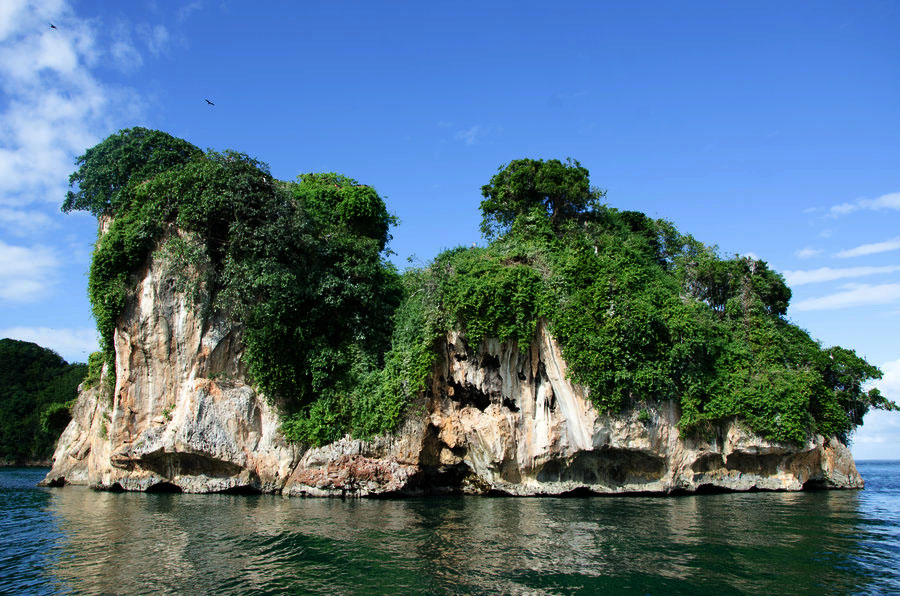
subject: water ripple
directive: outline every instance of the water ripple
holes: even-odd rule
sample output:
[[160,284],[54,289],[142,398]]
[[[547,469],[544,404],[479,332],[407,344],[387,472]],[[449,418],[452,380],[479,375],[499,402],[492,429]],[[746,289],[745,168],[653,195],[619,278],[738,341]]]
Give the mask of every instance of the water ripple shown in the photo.
[[670,498],[627,497],[559,499],[455,498],[361,501],[289,499],[273,496],[100,493],[76,487],[49,490],[33,488],[43,470],[0,470],[0,592],[40,594],[175,593],[447,594],[700,593],[900,593],[900,463],[860,463],[869,486],[861,492],[727,494]]

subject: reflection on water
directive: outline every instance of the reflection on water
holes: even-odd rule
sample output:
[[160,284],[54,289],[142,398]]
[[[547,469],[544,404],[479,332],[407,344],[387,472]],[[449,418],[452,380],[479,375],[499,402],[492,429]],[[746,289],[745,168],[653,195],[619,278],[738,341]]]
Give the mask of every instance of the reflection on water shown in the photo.
[[893,592],[900,590],[899,465],[888,464],[885,469],[868,470],[869,488],[864,492],[762,493],[652,498],[480,498],[472,497],[351,501],[285,498],[272,496],[100,493],[76,487],[50,490],[11,487],[10,472],[0,472],[0,591],[103,593],[147,593],[152,592],[404,594],[413,593],[564,593],[582,592],[691,593],[712,591],[728,593]]

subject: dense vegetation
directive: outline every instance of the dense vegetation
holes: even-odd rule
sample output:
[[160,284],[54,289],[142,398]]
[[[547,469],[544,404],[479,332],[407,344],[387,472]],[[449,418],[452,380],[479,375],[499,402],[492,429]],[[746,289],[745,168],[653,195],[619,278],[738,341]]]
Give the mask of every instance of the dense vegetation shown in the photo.
[[[246,359],[253,382],[284,412],[284,430],[289,438],[316,443],[334,439],[351,429],[360,434],[384,431],[395,423],[409,394],[391,392],[390,398],[378,399],[404,379],[400,364],[384,361],[391,342],[391,319],[402,299],[404,280],[385,259],[390,227],[396,222],[375,190],[339,174],[306,174],[287,184],[273,179],[267,165],[238,152],[204,152],[162,132],[136,128],[113,135],[81,157],[64,210],[83,209],[110,220],[108,230],[97,241],[89,276],[89,295],[107,363],[113,364],[112,332],[134,286],[136,275],[154,254],[168,262],[178,288],[188,293],[205,317],[219,311],[243,324]],[[142,159],[121,159],[138,153]]]
[[485,248],[457,248],[440,254],[430,266],[399,274],[386,260],[393,218],[375,189],[338,174],[304,174],[291,183],[273,180],[266,165],[238,152],[205,152],[164,133],[136,128],[114,134],[80,158],[64,210],[81,209],[110,219],[109,229],[97,241],[88,288],[107,360],[112,358],[111,336],[139,272],[153,255],[167,261],[178,289],[190,295],[203,317],[219,312],[243,323],[246,361],[254,383],[281,409],[285,434],[292,440],[321,444],[349,432],[364,436],[394,429],[414,397],[422,392],[435,357],[435,341],[450,328],[462,329],[471,345],[488,336],[527,344],[542,318],[558,340],[574,380],[586,386],[599,409],[613,412],[672,399],[681,405],[683,432],[701,432],[716,420],[737,416],[769,439],[802,442],[812,431],[845,438],[870,407],[895,408],[874,389],[865,392],[862,385],[882,373],[847,349],[822,347],[785,319],[791,290],[764,262],[743,257],[727,259],[663,221],[602,205],[603,192],[591,187],[587,170],[575,161],[516,160],[500,170],[482,190],[482,229],[491,243]]
[[864,391],[863,383],[882,374],[849,349],[823,348],[785,318],[791,294],[781,275],[770,270],[764,261],[738,256],[727,260],[689,236],[681,235],[670,223],[600,205],[601,191],[590,189],[586,170],[576,162],[524,160],[513,161],[483,187],[483,231],[495,239],[487,248],[455,249],[438,256],[430,269],[438,287],[437,298],[450,326],[466,329],[470,343],[488,336],[527,342],[539,318],[546,318],[576,381],[589,388],[592,401],[602,410],[616,412],[627,406],[640,408],[671,399],[682,406],[681,430],[701,433],[717,420],[739,416],[755,431],[775,440],[801,442],[813,431],[845,439],[870,407],[895,408],[875,389]]
[[55,441],[71,418],[70,409],[75,400],[77,387],[87,372],[87,366],[83,364],[68,364],[56,353],[33,343],[9,339],[0,339],[0,461],[23,463],[45,460],[51,457]]

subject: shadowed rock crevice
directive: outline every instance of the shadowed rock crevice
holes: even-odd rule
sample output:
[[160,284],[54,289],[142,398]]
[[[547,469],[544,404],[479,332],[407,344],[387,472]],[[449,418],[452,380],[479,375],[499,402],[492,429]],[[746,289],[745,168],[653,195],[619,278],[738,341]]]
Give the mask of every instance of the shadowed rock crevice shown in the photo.
[[659,481],[665,471],[665,460],[658,456],[641,452],[612,448],[602,448],[597,450],[580,452],[570,460],[556,460],[546,463],[537,474],[537,479],[541,482],[578,484],[601,487],[620,487],[624,485],[645,484]]
[[822,478],[812,478],[803,483],[802,488],[803,491],[819,491],[828,489],[829,485],[826,479]]
[[135,463],[142,468],[163,477],[202,475],[212,477],[226,478],[236,476],[244,469],[237,464],[197,453],[155,451],[144,455]]
[[482,356],[480,363],[475,363],[477,367],[479,364],[481,367],[492,371],[496,371],[500,370],[501,366],[500,360],[497,356],[486,354]]
[[182,493],[184,489],[172,483],[163,481],[152,485],[147,488],[145,492],[150,493]]
[[448,391],[450,399],[459,403],[461,407],[472,406],[483,412],[491,403],[490,397],[485,393],[476,387],[468,383],[464,384],[459,383],[451,379],[449,385],[450,391]]
[[694,462],[691,467],[692,471],[697,474],[701,474],[718,471],[725,468],[725,463],[722,454],[716,453],[707,453],[709,454],[700,455]]
[[709,483],[705,483],[697,486],[693,493],[697,495],[712,494],[722,494],[735,492],[733,489],[726,487]]
[[727,456],[725,463],[725,468],[730,471],[735,471],[743,473],[749,473],[771,475],[776,473],[779,465],[786,459],[785,455],[779,454],[769,454],[763,455],[739,453],[733,453]]
[[217,492],[217,494],[240,495],[257,495],[262,493],[259,487],[251,485],[241,485],[228,488]]
[[451,447],[445,444],[439,437],[440,429],[431,423],[425,430],[422,443],[422,449],[419,455],[419,473],[411,480],[406,492],[420,492],[426,494],[447,494],[462,493],[465,485],[472,480],[472,470],[464,461],[467,451],[465,447],[459,446]]

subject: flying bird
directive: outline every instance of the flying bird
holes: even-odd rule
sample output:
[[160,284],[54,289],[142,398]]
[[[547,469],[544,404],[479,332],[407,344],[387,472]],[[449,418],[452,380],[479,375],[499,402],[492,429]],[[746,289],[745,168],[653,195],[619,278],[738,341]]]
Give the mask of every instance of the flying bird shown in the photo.
[[57,28],[54,24],[50,23],[49,25],[51,29],[57,29]]
[[205,99],[206,103],[210,105],[210,106],[214,106],[215,104],[208,99]]

